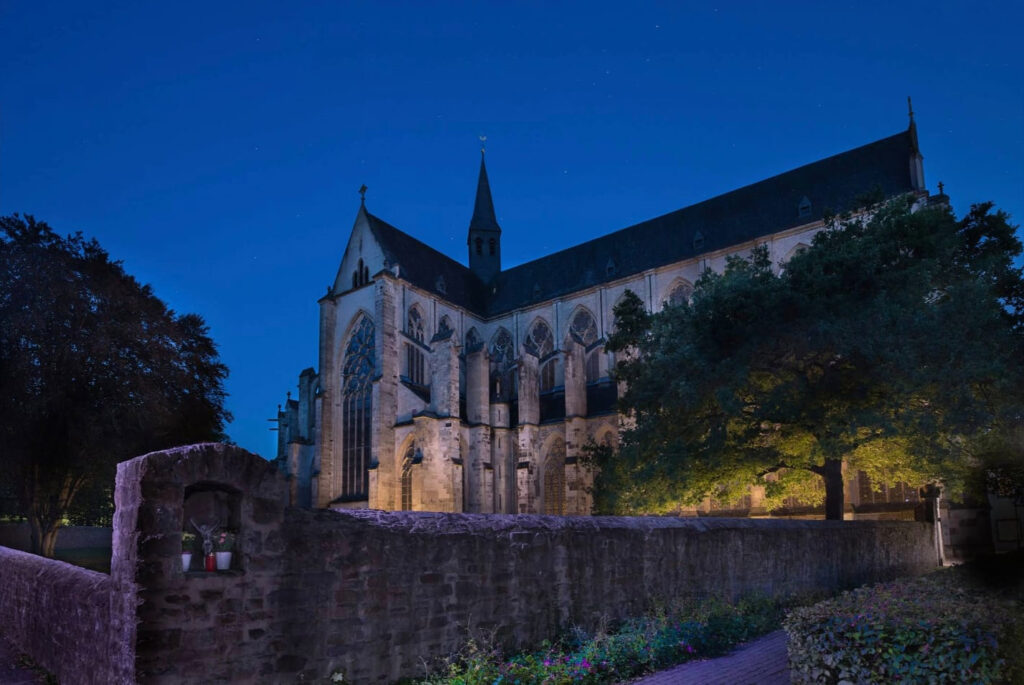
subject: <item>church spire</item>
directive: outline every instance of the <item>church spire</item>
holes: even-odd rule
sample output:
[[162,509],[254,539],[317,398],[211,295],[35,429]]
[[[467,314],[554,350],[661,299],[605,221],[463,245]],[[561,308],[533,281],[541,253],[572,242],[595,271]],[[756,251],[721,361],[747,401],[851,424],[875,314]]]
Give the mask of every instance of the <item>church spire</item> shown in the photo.
[[497,222],[484,158],[486,153],[481,148],[481,160],[474,209],[470,225],[470,232],[475,230],[496,231],[500,233],[500,227]]
[[909,95],[907,99],[909,123],[908,128],[908,132],[910,136],[912,148],[915,153],[919,153],[917,130],[912,104],[911,98]]
[[[496,218],[484,157],[485,153],[482,146],[480,169],[473,213],[469,227],[467,239],[470,269],[485,282],[490,282],[500,271],[500,244],[501,230]],[[481,142],[487,139],[481,135]]]
[[907,96],[907,102],[908,108],[909,124],[907,133],[909,137],[910,147],[910,176],[912,187],[917,191],[922,192],[926,192],[923,167],[923,157],[920,151],[917,129],[912,106],[911,97]]

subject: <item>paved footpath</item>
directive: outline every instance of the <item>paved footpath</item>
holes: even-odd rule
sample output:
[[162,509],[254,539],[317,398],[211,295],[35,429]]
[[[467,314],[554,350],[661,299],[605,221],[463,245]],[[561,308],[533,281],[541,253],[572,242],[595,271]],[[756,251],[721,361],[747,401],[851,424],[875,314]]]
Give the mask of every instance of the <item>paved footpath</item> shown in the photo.
[[779,630],[740,646],[735,652],[723,657],[686,663],[669,670],[663,671],[633,682],[636,685],[790,685],[787,651],[787,636],[783,630]]
[[45,682],[45,678],[33,671],[19,664],[17,649],[0,634],[0,685],[38,685]]
[[[746,644],[725,657],[687,663],[632,682],[636,685],[790,685],[786,646],[787,640],[785,631],[779,630]],[[46,679],[37,673],[18,664],[18,652],[12,645],[0,634],[0,685],[38,685]]]

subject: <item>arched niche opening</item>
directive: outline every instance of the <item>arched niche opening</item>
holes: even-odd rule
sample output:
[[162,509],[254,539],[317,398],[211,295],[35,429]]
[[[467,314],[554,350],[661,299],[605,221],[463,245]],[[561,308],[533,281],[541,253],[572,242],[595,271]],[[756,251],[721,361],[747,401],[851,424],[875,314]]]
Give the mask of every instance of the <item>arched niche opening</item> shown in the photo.
[[242,517],[241,512],[242,492],[236,488],[220,482],[203,481],[186,486],[184,494],[182,531],[196,535],[195,547],[191,550],[183,548],[183,552],[191,551],[199,557],[199,563],[193,562],[191,570],[201,569],[202,551],[202,538],[193,523],[203,526],[215,526],[218,532],[227,531],[233,534],[234,538],[230,566],[230,571],[242,571],[241,541],[242,537]]

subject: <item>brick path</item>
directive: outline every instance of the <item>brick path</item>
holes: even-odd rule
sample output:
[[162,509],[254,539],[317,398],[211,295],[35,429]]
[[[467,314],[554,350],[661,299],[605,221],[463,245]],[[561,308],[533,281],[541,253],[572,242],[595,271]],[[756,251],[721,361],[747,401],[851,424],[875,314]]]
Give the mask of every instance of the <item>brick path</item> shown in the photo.
[[45,678],[30,670],[18,664],[18,650],[0,634],[0,685],[38,685],[45,682]]
[[633,682],[634,685],[790,685],[790,679],[788,665],[786,632],[779,630],[741,646],[731,654],[723,657],[687,663]]

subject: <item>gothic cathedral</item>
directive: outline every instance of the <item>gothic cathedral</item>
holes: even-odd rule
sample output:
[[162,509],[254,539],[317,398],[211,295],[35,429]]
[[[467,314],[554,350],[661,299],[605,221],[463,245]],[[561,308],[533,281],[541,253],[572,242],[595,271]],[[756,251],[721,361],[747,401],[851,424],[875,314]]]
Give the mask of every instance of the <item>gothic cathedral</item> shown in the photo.
[[501,269],[501,236],[483,155],[467,239],[468,268],[370,213],[362,202],[333,284],[319,301],[319,364],[300,373],[298,395],[279,410],[278,466],[291,478],[293,503],[300,506],[497,513],[589,514],[592,476],[580,459],[587,442],[614,443],[618,438],[617,387],[610,373],[616,361],[603,345],[614,325],[613,308],[628,289],[639,295],[651,311],[687,298],[703,269],[722,270],[727,256],[748,254],[753,246],[765,243],[780,269],[794,252],[807,246],[830,213],[857,210],[857,198],[880,191],[886,198],[908,193],[929,202],[913,118],[906,131],[511,268]]

